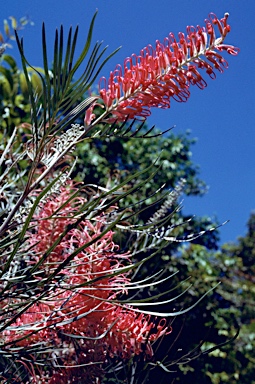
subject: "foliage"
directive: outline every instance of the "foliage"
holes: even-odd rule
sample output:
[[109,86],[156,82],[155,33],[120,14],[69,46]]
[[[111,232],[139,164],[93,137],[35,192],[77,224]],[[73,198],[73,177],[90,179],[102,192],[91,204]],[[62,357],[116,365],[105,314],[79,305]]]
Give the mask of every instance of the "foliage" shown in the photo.
[[238,238],[237,243],[224,244],[219,256],[222,263],[222,279],[223,283],[220,292],[226,307],[222,309],[223,317],[228,321],[229,314],[233,313],[238,321],[240,326],[240,335],[237,341],[230,352],[228,348],[229,356],[229,365],[233,367],[230,375],[228,372],[227,379],[234,383],[254,383],[254,355],[253,353],[255,345],[255,326],[254,328],[255,316],[254,306],[255,298],[255,268],[253,255],[255,251],[254,239],[255,235],[255,214],[252,212],[247,224],[248,229],[247,234],[243,237]]
[[[206,343],[199,347],[200,357],[189,361],[172,375],[174,382],[189,383],[202,383],[215,384],[229,382],[236,384],[254,383],[254,352],[255,334],[254,324],[255,314],[254,309],[255,295],[254,264],[251,257],[254,251],[254,213],[251,213],[248,223],[248,230],[246,235],[238,239],[236,243],[225,243],[217,253],[209,251],[204,246],[192,244],[181,249],[180,256],[177,263],[172,257],[171,261],[180,271],[179,275],[182,279],[190,275],[193,281],[203,281],[204,285],[195,284],[194,295],[199,295],[205,287],[209,286],[220,279],[221,283],[207,301],[203,302],[190,313],[189,318],[185,320],[181,335],[176,342],[175,351],[182,349],[182,353],[187,352],[186,341],[191,346],[198,347],[198,337],[206,339]],[[220,346],[227,339],[234,338],[239,327],[240,331],[237,337],[232,343]],[[204,353],[209,348],[215,348],[211,353]],[[190,332],[190,329],[197,329],[198,333]],[[161,381],[168,380],[166,375]],[[174,322],[176,329],[179,322]]]
[[[137,204],[142,196],[148,196],[142,205],[147,209],[139,214],[139,219],[144,223],[150,218],[159,207],[161,203],[155,205],[155,199],[154,192],[163,188],[166,193],[170,193],[175,187],[180,180],[184,179],[185,183],[182,188],[181,193],[184,195],[195,195],[202,196],[206,191],[206,184],[198,177],[199,171],[199,167],[192,162],[192,156],[191,147],[196,141],[189,137],[189,132],[177,135],[173,133],[148,139],[138,140],[132,138],[126,139],[109,138],[104,140],[96,139],[85,141],[79,144],[75,152],[78,158],[74,171],[74,173],[78,179],[90,184],[95,184],[102,183],[106,185],[113,185],[124,180],[126,176],[131,174],[133,169],[143,169],[154,163],[160,155],[161,166],[157,173],[150,182],[146,182],[138,191],[129,195],[125,201],[125,205]],[[194,232],[198,233],[203,230],[207,230],[218,225],[207,218],[203,218],[195,217],[191,219],[184,216],[179,208],[175,219],[187,223],[178,232],[180,238],[187,236]],[[210,248],[217,248],[218,231],[216,230],[210,233],[205,232],[204,236],[198,238],[195,241]],[[146,180],[146,175],[142,174],[140,178],[134,182],[138,183]],[[133,184],[129,183],[125,188],[131,188]],[[155,134],[160,132],[154,129]],[[148,127],[145,125],[143,131]],[[89,164],[89,166],[84,166],[84,164]],[[174,206],[177,207],[178,203]]]
[[[10,136],[15,126],[18,127],[21,123],[30,122],[30,110],[29,95],[24,74],[19,69],[16,62],[13,57],[7,54],[3,55],[7,48],[11,48],[10,40],[15,40],[15,31],[21,30],[25,25],[33,23],[26,17],[24,17],[17,21],[14,17],[10,17],[11,23],[11,27],[7,19],[4,20],[4,30],[5,34],[0,33],[0,54],[1,58],[0,75],[0,122],[2,130],[1,132],[4,140],[5,135]],[[30,73],[33,89],[40,93],[42,89],[42,86],[40,78],[34,70],[30,70]]]
[[[1,46],[0,51],[1,56],[5,51],[6,48],[11,48],[12,46],[10,43],[11,40],[15,41],[15,35],[14,31],[18,31],[22,29],[28,24],[33,25],[33,23],[27,16],[23,17],[18,20],[15,17],[11,16],[9,18],[10,22],[9,23],[8,19],[4,19],[3,24],[4,29],[4,33],[0,32],[0,42]],[[11,26],[10,24],[11,21]]]

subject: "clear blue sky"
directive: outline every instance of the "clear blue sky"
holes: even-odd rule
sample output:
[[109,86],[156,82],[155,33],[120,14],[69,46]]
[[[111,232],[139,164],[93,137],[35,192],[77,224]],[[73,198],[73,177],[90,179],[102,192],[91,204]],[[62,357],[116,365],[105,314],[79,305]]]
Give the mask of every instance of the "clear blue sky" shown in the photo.
[[[42,1],[32,0],[13,0],[5,3],[1,10],[1,17],[6,18],[13,15],[18,18],[28,14],[35,23],[35,27],[28,27],[21,32],[25,40],[25,49],[31,63],[38,66],[42,65],[41,56],[41,23],[45,21],[50,43],[54,41],[52,37],[56,27],[62,24],[68,29],[70,25],[80,25],[79,43],[81,47],[85,40],[89,23],[96,9],[99,11],[94,32],[94,41],[102,39],[109,48],[109,53],[122,44],[122,49],[105,67],[102,72],[106,77],[114,67],[132,53],[138,53],[146,44],[154,44],[156,39],[162,40],[171,31],[175,33],[185,31],[186,25],[197,24],[202,25],[209,12],[215,12],[220,19],[226,11],[230,13],[229,23],[233,27],[226,42],[240,47],[241,51],[237,57],[227,55],[229,69],[218,75],[215,81],[208,79],[208,87],[203,91],[193,88],[189,102],[182,104],[173,102],[170,110],[154,110],[149,120],[149,124],[155,124],[162,130],[174,125],[176,133],[191,130],[191,136],[199,139],[192,149],[194,162],[201,166],[200,176],[210,187],[208,194],[202,198],[186,198],[184,202],[184,212],[201,216],[206,215],[218,217],[219,221],[230,219],[230,223],[221,228],[221,242],[234,240],[245,233],[245,225],[251,211],[255,209],[255,98],[254,94],[255,84],[254,24],[255,0],[181,0],[131,0],[127,1],[99,0],[46,0]],[[16,55],[15,48],[12,53]]]

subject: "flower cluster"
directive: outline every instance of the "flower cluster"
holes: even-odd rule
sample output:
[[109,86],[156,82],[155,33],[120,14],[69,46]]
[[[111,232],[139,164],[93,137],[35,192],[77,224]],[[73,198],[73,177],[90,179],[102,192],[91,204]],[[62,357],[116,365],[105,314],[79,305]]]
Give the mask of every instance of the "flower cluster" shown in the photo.
[[[103,230],[107,226],[106,217],[102,215],[80,221],[79,225],[71,229],[62,240],[41,263],[42,258],[45,253],[66,230],[68,225],[72,225],[76,220],[75,215],[80,207],[86,203],[86,199],[82,196],[70,199],[75,190],[73,183],[69,183],[66,187],[62,187],[61,193],[45,203],[39,210],[34,218],[36,224],[28,237],[31,250],[31,257],[26,262],[32,266],[39,265],[39,269],[35,275],[39,283],[45,281],[49,275],[57,271],[62,262],[61,274],[56,274],[55,280],[51,284],[46,295],[40,298],[23,313],[2,334],[5,343],[9,343],[13,346],[32,348],[40,343],[40,348],[50,351],[50,360],[54,362],[53,367],[41,372],[41,382],[50,384],[71,382],[80,375],[86,376],[95,375],[99,378],[102,373],[102,365],[110,357],[119,357],[123,359],[128,359],[132,356],[142,353],[152,356],[153,351],[150,343],[171,330],[166,327],[164,318],[156,325],[150,316],[136,313],[131,306],[123,306],[116,300],[119,295],[126,292],[130,279],[127,272],[121,272],[121,268],[130,263],[129,254],[120,254],[118,247],[113,240],[114,233],[110,230],[102,235]],[[34,374],[34,382],[38,382],[38,375]],[[9,303],[5,301],[4,305],[8,307]]]
[[150,45],[141,50],[139,55],[134,54],[125,59],[123,68],[119,63],[110,75],[109,79],[101,78],[100,83],[100,96],[107,111],[118,121],[123,121],[128,118],[132,119],[136,117],[147,118],[150,114],[151,107],[169,108],[171,98],[179,102],[186,102],[190,94],[189,85],[196,85],[201,89],[206,88],[206,82],[198,70],[204,70],[213,80],[216,76],[215,70],[221,72],[228,67],[227,61],[222,57],[221,52],[226,51],[233,56],[239,52],[235,47],[223,43],[230,30],[227,12],[220,21],[212,12],[205,21],[205,27],[197,26],[196,28],[192,26],[187,27],[187,34],[178,33],[179,41],[171,32],[162,43],[157,40],[155,49]]

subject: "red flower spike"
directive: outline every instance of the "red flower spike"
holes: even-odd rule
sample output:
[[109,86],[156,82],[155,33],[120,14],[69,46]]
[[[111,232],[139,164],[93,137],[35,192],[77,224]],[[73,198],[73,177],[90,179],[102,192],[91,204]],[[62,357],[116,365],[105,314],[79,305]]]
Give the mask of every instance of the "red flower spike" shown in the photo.
[[110,119],[122,121],[139,117],[145,119],[150,115],[152,106],[165,109],[170,107],[170,99],[172,98],[179,102],[186,102],[190,95],[189,85],[196,85],[203,90],[207,84],[198,70],[204,70],[213,80],[216,76],[215,69],[221,72],[228,67],[228,63],[218,52],[226,51],[232,55],[236,55],[240,50],[233,46],[222,43],[231,29],[228,23],[228,16],[227,12],[221,20],[212,12],[205,21],[205,27],[187,27],[187,34],[179,32],[179,42],[171,32],[164,40],[162,45],[157,39],[155,49],[150,45],[142,49],[139,56],[134,54],[125,59],[123,68],[119,63],[108,79],[102,78],[99,84],[100,94],[106,109],[111,115]]

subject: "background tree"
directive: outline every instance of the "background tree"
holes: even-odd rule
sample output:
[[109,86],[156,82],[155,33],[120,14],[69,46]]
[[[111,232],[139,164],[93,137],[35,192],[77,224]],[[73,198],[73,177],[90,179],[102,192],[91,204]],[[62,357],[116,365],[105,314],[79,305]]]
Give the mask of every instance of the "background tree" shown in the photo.
[[[178,264],[181,278],[190,276],[193,281],[200,281],[204,284],[195,284],[194,295],[201,294],[201,290],[214,282],[222,282],[208,300],[204,301],[190,313],[183,326],[182,333],[177,339],[174,350],[182,350],[178,353],[188,353],[187,344],[194,346],[194,355],[187,356],[187,364],[180,366],[176,373],[170,374],[176,382],[185,383],[203,383],[214,384],[230,382],[236,384],[240,383],[245,384],[254,383],[254,358],[255,330],[254,326],[255,320],[255,313],[254,308],[255,300],[254,257],[254,239],[255,235],[254,226],[255,215],[252,211],[247,224],[248,230],[245,236],[238,238],[236,242],[224,244],[217,252],[208,250],[203,246],[196,244],[181,246],[180,257],[177,262],[172,257],[171,262]],[[220,347],[227,339],[234,337],[239,326],[241,331],[238,336],[233,342]],[[198,343],[198,334],[208,341],[197,349]],[[209,354],[204,354],[205,349],[216,348]],[[198,352],[202,352],[198,359],[191,360]],[[167,380],[166,373],[162,381]],[[174,357],[170,354],[170,359]]]

